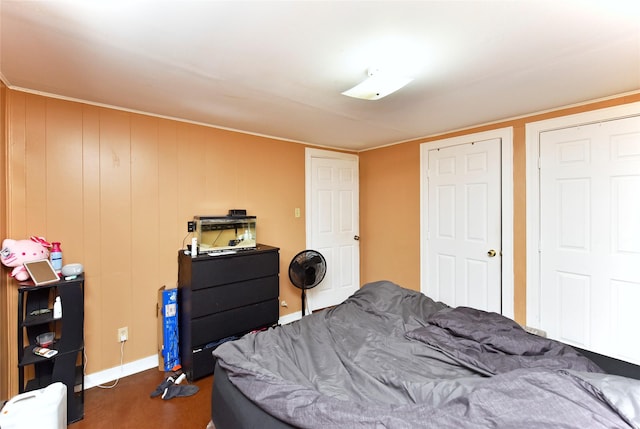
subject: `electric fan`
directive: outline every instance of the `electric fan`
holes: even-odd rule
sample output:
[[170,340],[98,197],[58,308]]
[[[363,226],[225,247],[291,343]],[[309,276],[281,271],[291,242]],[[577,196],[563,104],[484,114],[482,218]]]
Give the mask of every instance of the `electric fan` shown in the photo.
[[305,310],[306,290],[316,286],[324,279],[326,272],[326,261],[322,254],[314,250],[305,250],[298,253],[292,260],[289,266],[289,277],[292,284],[301,290],[302,316],[305,316]]

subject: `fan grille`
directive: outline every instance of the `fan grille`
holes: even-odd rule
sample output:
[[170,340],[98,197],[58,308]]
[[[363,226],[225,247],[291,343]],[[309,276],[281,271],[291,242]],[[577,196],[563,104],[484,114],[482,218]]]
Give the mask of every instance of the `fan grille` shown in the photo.
[[311,250],[306,250],[297,254],[292,260],[289,267],[289,277],[292,283],[295,286],[301,289],[310,289],[316,286],[323,280],[326,273],[326,260],[319,252]]

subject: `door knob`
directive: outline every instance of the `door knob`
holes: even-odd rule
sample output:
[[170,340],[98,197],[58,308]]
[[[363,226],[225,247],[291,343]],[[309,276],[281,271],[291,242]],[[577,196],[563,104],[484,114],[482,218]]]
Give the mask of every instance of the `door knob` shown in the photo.
[[357,235],[356,235],[352,238],[356,241],[359,241],[360,237]]
[[488,251],[487,254],[490,257],[495,257],[496,255],[496,251],[493,249],[492,249]]

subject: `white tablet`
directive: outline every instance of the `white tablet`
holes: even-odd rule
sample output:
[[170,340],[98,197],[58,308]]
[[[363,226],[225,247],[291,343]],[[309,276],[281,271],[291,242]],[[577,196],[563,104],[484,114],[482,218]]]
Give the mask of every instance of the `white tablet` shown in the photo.
[[50,283],[55,282],[60,280],[59,275],[56,273],[48,259],[41,260],[23,263],[25,267],[29,273],[32,280],[36,286]]

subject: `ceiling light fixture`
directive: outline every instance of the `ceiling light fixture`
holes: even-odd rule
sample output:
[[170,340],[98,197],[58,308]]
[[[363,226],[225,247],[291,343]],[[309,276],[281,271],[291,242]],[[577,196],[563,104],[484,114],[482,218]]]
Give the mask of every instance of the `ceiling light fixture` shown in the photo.
[[378,100],[400,89],[413,80],[412,78],[382,71],[376,68],[371,68],[367,71],[369,77],[359,84],[341,94],[351,97],[369,100]]

